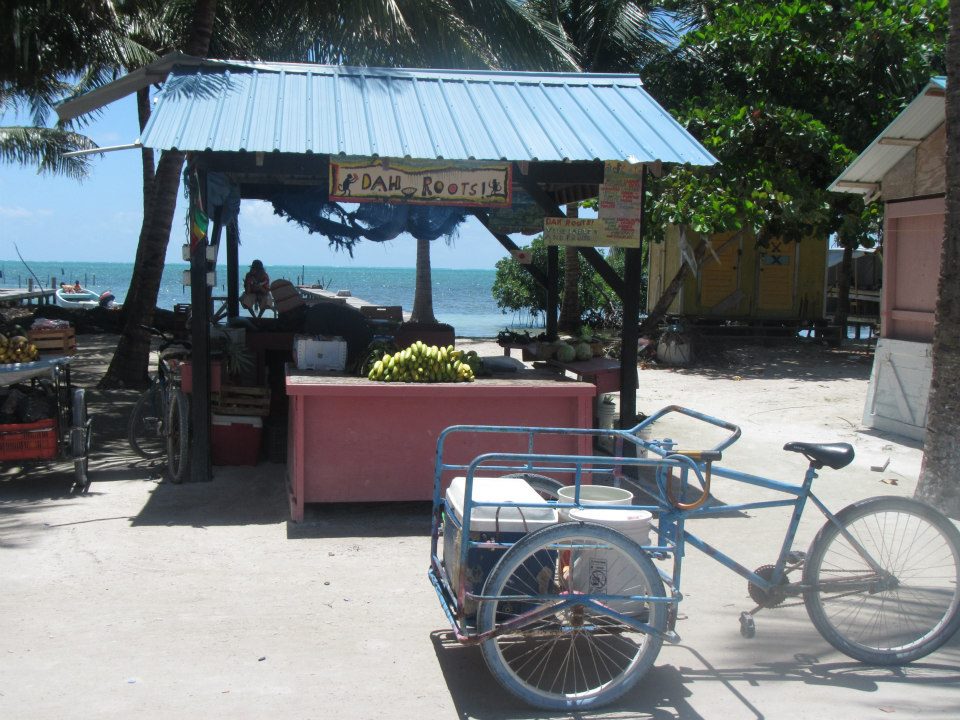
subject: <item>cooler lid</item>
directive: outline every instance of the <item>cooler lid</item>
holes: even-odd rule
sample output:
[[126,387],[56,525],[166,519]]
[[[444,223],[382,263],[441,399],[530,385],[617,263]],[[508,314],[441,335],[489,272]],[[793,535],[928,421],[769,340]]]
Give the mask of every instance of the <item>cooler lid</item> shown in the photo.
[[[501,506],[497,515],[497,506],[474,507],[471,513],[471,531],[524,533],[549,525],[556,524],[559,520],[557,511],[545,505],[541,507],[519,507]],[[523,478],[497,478],[473,477],[472,497],[474,502],[523,503],[547,503]],[[462,523],[466,477],[453,478],[446,494],[447,509]]]

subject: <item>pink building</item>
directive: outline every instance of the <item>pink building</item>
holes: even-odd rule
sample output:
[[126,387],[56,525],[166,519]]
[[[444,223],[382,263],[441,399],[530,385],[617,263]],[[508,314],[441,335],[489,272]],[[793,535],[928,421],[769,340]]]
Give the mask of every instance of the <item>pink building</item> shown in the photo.
[[882,199],[885,209],[883,248],[883,286],[881,300],[881,327],[863,420],[865,425],[922,440],[925,430],[931,370],[931,350],[941,249],[944,237],[946,176],[945,77],[936,77],[832,184],[830,190],[863,194],[867,200]]

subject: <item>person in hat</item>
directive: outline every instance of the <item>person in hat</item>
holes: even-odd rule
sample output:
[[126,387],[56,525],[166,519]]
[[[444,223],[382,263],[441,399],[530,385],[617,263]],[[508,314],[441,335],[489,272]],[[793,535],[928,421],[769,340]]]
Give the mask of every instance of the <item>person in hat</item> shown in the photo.
[[241,305],[250,311],[251,315],[258,318],[262,316],[265,311],[273,307],[273,301],[270,291],[270,280],[261,261],[257,259],[252,262],[249,270],[244,279],[244,292],[240,299]]

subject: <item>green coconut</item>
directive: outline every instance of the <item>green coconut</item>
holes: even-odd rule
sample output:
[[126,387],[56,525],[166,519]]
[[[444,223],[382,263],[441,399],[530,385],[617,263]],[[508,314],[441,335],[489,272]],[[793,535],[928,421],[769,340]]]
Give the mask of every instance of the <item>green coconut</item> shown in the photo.
[[555,356],[558,361],[563,362],[571,362],[575,360],[576,356],[576,351],[574,347],[565,343],[563,343],[558,345],[555,351]]

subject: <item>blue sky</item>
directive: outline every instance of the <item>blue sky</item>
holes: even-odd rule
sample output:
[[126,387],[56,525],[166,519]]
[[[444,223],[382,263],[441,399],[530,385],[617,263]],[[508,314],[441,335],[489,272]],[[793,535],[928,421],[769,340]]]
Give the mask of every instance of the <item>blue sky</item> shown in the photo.
[[[129,150],[94,156],[91,175],[83,183],[64,178],[37,175],[34,169],[0,163],[0,260],[16,260],[15,242],[26,260],[114,262],[133,262],[142,218],[140,152]],[[270,205],[257,201],[244,201],[241,210],[241,266],[257,256],[269,264],[388,267],[413,267],[415,263],[415,240],[406,234],[388,243],[360,242],[353,256],[330,249],[325,239],[308,233],[274,215]],[[492,269],[497,260],[507,255],[498,242],[472,218],[461,229],[459,237],[451,247],[439,240],[432,245],[431,256],[433,267]],[[83,130],[101,147],[131,143],[139,137],[135,104],[132,96],[114,104]],[[185,241],[183,200],[181,195],[166,260],[181,262],[181,246]],[[18,124],[17,117],[0,116],[0,124]],[[518,245],[526,242],[518,236]]]

